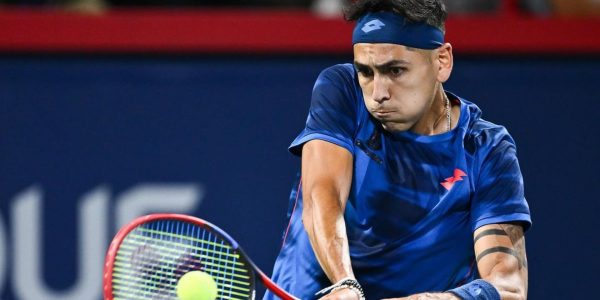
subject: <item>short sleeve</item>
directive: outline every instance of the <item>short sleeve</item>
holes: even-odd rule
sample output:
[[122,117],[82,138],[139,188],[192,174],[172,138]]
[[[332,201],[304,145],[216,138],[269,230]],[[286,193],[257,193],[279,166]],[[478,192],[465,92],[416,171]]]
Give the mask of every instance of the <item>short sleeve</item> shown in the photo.
[[305,127],[292,143],[288,150],[296,155],[301,155],[302,145],[311,140],[318,139],[330,142],[346,149],[352,153],[353,151],[353,141],[357,126],[357,114],[358,98],[356,94],[355,84],[353,72],[351,65],[338,65],[324,70],[318,77],[314,86],[311,99],[311,103]]
[[504,137],[492,147],[483,161],[480,170],[471,207],[471,222],[473,230],[485,225],[491,224],[511,222],[522,222],[526,231],[531,225],[531,221],[529,207],[524,195],[524,184],[516,153],[516,148],[512,139],[507,133]]

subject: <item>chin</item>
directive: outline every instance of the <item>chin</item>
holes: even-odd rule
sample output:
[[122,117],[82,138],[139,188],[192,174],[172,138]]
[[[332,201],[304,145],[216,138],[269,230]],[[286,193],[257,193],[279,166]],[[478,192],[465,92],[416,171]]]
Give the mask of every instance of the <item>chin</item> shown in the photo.
[[384,122],[381,123],[383,128],[384,129],[389,132],[400,132],[409,130],[412,127],[408,124],[404,123],[382,123]]

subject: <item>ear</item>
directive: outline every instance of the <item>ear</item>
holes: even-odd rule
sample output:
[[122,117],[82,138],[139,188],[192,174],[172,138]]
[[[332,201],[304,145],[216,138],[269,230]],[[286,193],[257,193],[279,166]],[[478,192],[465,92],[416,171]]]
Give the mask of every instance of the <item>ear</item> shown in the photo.
[[438,48],[437,52],[438,68],[438,72],[437,77],[438,81],[442,83],[446,82],[449,78],[451,74],[453,66],[453,58],[452,47],[450,43],[446,43],[439,48]]

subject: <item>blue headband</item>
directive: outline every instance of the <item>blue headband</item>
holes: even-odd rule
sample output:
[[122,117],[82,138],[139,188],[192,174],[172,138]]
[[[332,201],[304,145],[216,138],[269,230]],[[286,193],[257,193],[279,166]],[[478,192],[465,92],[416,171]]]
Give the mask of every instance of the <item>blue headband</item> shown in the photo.
[[415,48],[432,50],[438,48],[444,44],[444,35],[441,30],[433,26],[421,22],[417,23],[408,21],[401,15],[391,12],[376,12],[374,13],[369,13],[361,17],[357,22],[354,29],[352,41],[353,45],[359,43],[388,43],[402,45]]

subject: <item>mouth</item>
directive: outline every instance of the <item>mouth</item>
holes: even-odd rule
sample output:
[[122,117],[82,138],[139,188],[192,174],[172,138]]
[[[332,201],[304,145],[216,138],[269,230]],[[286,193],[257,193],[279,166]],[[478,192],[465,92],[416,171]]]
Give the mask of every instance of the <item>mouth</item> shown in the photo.
[[376,110],[372,111],[372,114],[377,117],[386,117],[391,115],[396,111],[390,110]]

